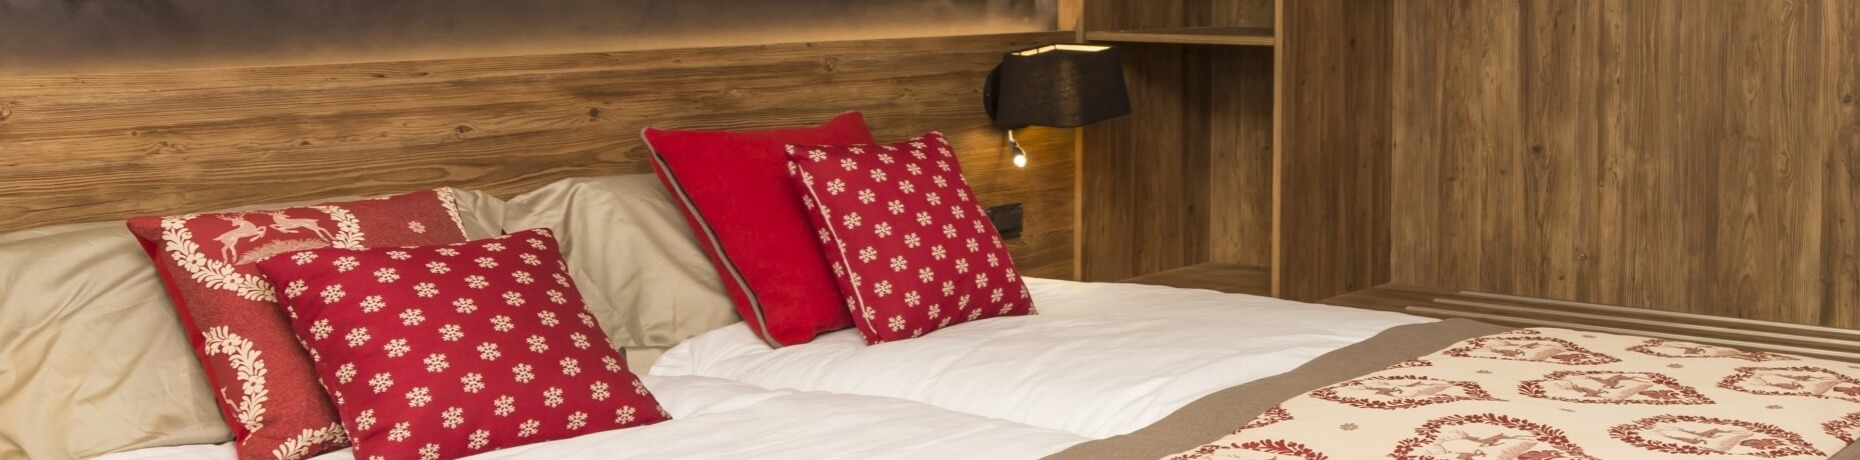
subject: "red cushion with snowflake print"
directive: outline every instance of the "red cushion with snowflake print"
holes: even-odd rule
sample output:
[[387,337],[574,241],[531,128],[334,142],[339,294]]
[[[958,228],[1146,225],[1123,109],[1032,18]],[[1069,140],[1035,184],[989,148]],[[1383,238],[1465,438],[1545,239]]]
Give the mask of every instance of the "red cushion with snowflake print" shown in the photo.
[[954,324],[990,317],[1034,314],[1031,297],[1014,266],[1002,240],[964,178],[953,151],[944,136],[936,132],[891,145],[788,146],[791,175],[825,250],[855,324],[870,344],[916,337]]
[[462,244],[361,250],[318,249],[260,261],[259,268],[276,284],[295,333],[315,359],[318,378],[329,392],[353,441],[357,458],[410,459],[456,458],[498,449],[653,423],[669,419],[638,378],[628,370],[583,303],[549,230],[537,229]]
[[677,202],[720,275],[741,317],[759,337],[776,347],[809,342],[820,333],[852,327],[852,320],[839,305],[839,292],[797,196],[785,177],[786,158],[782,148],[787,144],[840,144],[873,143],[872,137],[860,112],[847,112],[820,126],[749,131],[644,130],[643,137],[653,152],[654,169]]
[[445,244],[465,241],[453,190],[439,189],[376,199],[261,211],[132,218],[127,224],[159,269],[227,420],[236,435],[240,458],[300,459],[348,445],[336,413],[314,376],[311,363],[275,306],[272,286],[264,280],[253,263],[276,254],[316,248]]

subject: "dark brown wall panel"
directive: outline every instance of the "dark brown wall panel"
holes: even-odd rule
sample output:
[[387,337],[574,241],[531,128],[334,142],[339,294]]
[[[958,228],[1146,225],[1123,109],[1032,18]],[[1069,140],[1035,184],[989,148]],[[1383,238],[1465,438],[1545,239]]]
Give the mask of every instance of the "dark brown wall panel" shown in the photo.
[[1860,329],[1860,230],[1857,225],[1860,160],[1860,122],[1853,107],[1860,80],[1860,4],[1848,1],[1516,0],[1494,1],[1408,1],[1396,2],[1395,123],[1393,280],[1400,283]]

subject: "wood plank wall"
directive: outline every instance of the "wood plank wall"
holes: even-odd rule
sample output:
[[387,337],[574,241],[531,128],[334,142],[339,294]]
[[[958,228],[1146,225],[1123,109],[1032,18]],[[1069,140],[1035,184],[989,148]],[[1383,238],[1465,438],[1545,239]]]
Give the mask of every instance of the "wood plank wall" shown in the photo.
[[1393,223],[1392,276],[1397,283],[1860,329],[1860,120],[1853,101],[1860,90],[1860,2],[1837,0],[1772,1],[1768,0],[1503,0],[1437,1],[1405,0],[1395,4]]
[[991,128],[978,99],[983,78],[1004,52],[1073,38],[1062,32],[557,55],[0,79],[0,231],[52,224],[215,209],[238,205],[449,186],[485,189],[507,197],[568,176],[651,172],[638,133],[642,127],[743,128],[817,123],[845,110],[863,110],[880,139],[895,139],[943,129],[957,145],[970,180],[984,203],[1023,202],[1026,210],[1025,233],[1011,248],[1022,271],[1033,276],[1073,278],[1074,138],[1071,130],[1033,129],[1020,137],[1039,156],[1026,170],[1010,167],[1001,131]]
[[[1133,114],[1082,129],[1079,273],[1085,280],[1116,280],[1211,261],[1265,266],[1270,263],[1270,191],[1272,50],[1264,47],[1220,47],[1123,43]],[[1274,6],[1272,0],[1088,0],[1082,5],[1086,30],[1200,26],[1272,26]]]

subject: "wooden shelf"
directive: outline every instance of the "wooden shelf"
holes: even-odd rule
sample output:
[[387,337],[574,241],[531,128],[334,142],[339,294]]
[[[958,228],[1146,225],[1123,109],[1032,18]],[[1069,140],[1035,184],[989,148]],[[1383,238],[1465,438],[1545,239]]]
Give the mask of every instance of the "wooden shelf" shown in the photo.
[[1270,270],[1265,267],[1224,263],[1204,263],[1130,278],[1121,282],[1158,285],[1185,288],[1205,289],[1237,294],[1270,295]]
[[1274,30],[1269,28],[1245,27],[1188,27],[1184,28],[1166,28],[1105,31],[1087,31],[1085,36],[1088,41],[1111,42],[1191,44],[1241,46],[1273,46],[1277,43]]

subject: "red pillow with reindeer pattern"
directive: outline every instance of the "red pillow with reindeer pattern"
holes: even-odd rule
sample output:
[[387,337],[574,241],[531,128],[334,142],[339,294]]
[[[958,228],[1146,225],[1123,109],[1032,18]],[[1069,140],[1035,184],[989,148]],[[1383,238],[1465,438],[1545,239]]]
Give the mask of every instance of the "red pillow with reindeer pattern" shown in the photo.
[[262,277],[254,263],[274,255],[310,249],[449,244],[466,241],[457,210],[456,198],[452,189],[437,189],[384,198],[261,211],[131,218],[127,223],[161,273],[224,414],[236,437],[240,458],[301,459],[348,445],[347,437],[328,398],[314,376],[311,360],[291,332],[288,320],[278,309],[272,285]]
[[787,146],[790,174],[828,258],[856,326],[869,344],[913,338],[951,325],[991,317],[1035,314],[1031,298],[997,232],[961,172],[955,154],[942,134],[934,132],[907,141],[888,145]]

